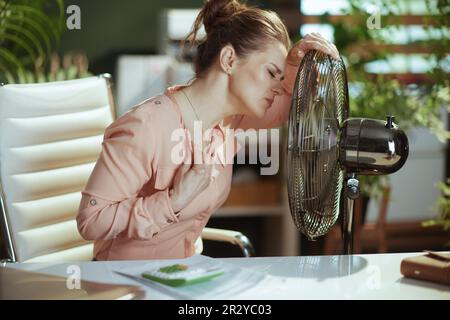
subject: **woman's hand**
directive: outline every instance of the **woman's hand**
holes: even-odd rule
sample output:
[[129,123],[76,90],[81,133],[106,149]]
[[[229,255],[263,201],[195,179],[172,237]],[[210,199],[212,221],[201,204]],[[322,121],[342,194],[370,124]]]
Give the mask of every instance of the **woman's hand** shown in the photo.
[[304,57],[308,51],[313,50],[317,50],[329,55],[335,59],[340,59],[339,53],[335,45],[324,38],[318,33],[310,33],[312,34],[307,34],[304,38],[300,40],[290,49],[286,59],[284,87],[289,94],[292,93],[296,76],[301,62]]
[[212,147],[213,143],[211,143],[207,146],[206,146],[201,154],[194,152],[194,156],[195,160],[193,165],[189,164],[182,164],[175,175],[173,185],[173,189],[171,189],[169,194],[172,205],[172,209],[176,213],[183,209],[185,207],[199,194],[208,187],[211,181],[213,166],[213,152]]
[[303,39],[299,40],[290,50],[288,54],[286,63],[297,66],[299,66],[302,60],[306,53],[310,50],[317,50],[329,55],[335,59],[340,59],[339,53],[335,45],[321,36],[319,33],[312,33],[306,35]]

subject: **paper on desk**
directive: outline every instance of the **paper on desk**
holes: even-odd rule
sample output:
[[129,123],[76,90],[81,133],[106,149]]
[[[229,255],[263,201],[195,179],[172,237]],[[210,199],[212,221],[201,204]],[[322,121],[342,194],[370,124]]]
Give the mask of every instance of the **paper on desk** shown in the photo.
[[[212,258],[200,255],[195,255],[189,258],[172,260],[160,260],[152,262],[146,262],[141,266],[114,270],[116,273],[130,277],[144,285],[151,287],[177,299],[221,299],[234,298],[238,295],[252,289],[266,277],[263,273],[240,267]],[[149,280],[141,276],[142,273],[150,269],[158,268],[169,265],[177,264],[178,263],[187,265],[191,268],[203,268],[207,269],[214,268],[220,268],[224,271],[223,275],[203,283],[196,284],[180,287],[173,287]]]

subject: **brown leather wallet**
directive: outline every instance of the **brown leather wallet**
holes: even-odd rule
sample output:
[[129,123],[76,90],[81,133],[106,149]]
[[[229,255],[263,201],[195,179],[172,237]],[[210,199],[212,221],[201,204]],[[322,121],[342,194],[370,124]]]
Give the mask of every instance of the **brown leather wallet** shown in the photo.
[[450,254],[437,252],[427,251],[428,252],[424,255],[406,258],[402,260],[400,270],[405,277],[428,281],[450,286]]

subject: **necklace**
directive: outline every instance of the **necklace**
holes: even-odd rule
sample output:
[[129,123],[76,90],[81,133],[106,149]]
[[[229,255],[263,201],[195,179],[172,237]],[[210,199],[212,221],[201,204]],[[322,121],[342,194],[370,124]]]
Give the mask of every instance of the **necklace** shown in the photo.
[[[186,93],[182,90],[180,90],[184,95],[188,101],[192,109],[193,110],[198,121],[201,121],[196,111],[196,110],[190,100]],[[210,142],[211,144],[211,141]]]
[[198,121],[200,121],[199,117],[196,111],[196,110],[192,104],[186,93],[182,90],[180,90],[184,95],[188,101],[192,109],[193,110],[196,117]]

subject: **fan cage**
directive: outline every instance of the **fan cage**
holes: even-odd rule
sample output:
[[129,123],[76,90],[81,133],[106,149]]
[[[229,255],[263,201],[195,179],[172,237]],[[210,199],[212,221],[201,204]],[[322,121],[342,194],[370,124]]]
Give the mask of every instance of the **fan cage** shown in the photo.
[[339,147],[338,142],[340,138],[342,123],[348,116],[348,94],[346,73],[344,64],[342,60],[336,60],[318,51],[310,51],[303,59],[298,72],[293,93],[289,123],[288,144],[288,183],[289,203],[293,220],[296,226],[308,239],[312,240],[327,233],[337,220],[340,210],[340,200],[345,173],[339,164]]

